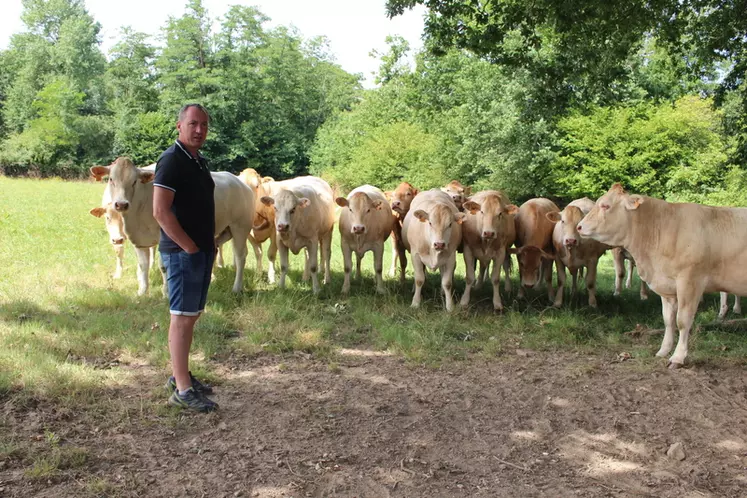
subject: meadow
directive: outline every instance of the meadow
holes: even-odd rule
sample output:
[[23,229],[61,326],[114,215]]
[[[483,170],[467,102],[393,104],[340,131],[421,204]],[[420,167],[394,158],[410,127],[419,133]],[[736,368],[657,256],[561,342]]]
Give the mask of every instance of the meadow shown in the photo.
[[[95,468],[91,460],[103,458],[98,445],[88,446],[70,426],[77,413],[98,428],[127,426],[135,421],[150,427],[197,430],[203,422],[167,408],[161,385],[169,373],[167,348],[168,308],[160,292],[160,275],[154,266],[150,276],[150,295],[136,297],[135,253],[128,241],[123,278],[113,280],[114,257],[103,222],[87,212],[101,203],[102,183],[0,178],[0,404],[5,407],[0,422],[0,486],[15,495],[44,494],[45,484],[60,485],[56,492],[99,496],[124,495],[148,488],[147,479],[132,485],[107,478],[107,468]],[[589,309],[584,288],[560,310],[550,307],[543,290],[529,293],[529,300],[516,300],[518,277],[515,263],[512,294],[504,295],[505,313],[492,312],[490,285],[475,291],[470,308],[445,313],[436,274],[428,276],[422,309],[411,310],[412,273],[409,267],[406,285],[386,276],[391,258],[389,242],[384,261],[387,295],[375,295],[371,254],[363,261],[363,282],[354,280],[349,298],[340,297],[343,275],[337,227],[332,256],[332,282],[314,297],[309,284],[301,282],[302,256],[292,257],[289,286],[281,291],[256,274],[253,253],[248,256],[243,294],[232,294],[233,271],[230,244],[225,245],[226,268],[218,269],[210,291],[206,313],[197,326],[192,359],[192,372],[221,386],[241,377],[234,374],[253,368],[272,368],[274,372],[338,376],[351,365],[350,351],[358,351],[357,368],[380,357],[396,372],[440,375],[444,368],[464,372],[486,365],[534,364],[540,370],[561,360],[588,381],[601,366],[625,361],[628,374],[648,376],[666,370],[665,361],[654,357],[662,336],[639,331],[663,327],[660,301],[654,293],[648,301],[638,300],[638,280],[618,298],[612,295],[614,279],[611,259],[607,254],[600,263],[598,286],[599,309]],[[744,327],[714,324],[718,311],[718,295],[705,296],[696,323],[709,325],[693,335],[685,371],[728,370],[738,375],[747,363]],[[464,266],[460,255],[455,284],[458,299],[464,287]],[[297,488],[319,497],[330,491],[317,485]],[[214,429],[226,424],[210,417]],[[275,496],[270,488],[256,496]],[[275,456],[277,462],[289,461],[287,456]],[[425,488],[412,488],[417,495]]]

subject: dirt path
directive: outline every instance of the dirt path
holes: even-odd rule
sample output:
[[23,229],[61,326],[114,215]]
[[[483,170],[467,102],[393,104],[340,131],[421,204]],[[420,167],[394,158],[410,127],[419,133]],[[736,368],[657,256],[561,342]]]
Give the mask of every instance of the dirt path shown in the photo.
[[[334,366],[301,357],[237,359],[224,363],[216,399],[221,405],[220,414],[176,416],[147,402],[139,412],[138,399],[159,400],[161,377],[143,368],[140,381],[146,388],[108,393],[121,401],[118,424],[105,425],[108,415],[87,410],[61,413],[53,408],[4,406],[4,426],[15,434],[36,439],[50,427],[61,436],[61,443],[88,449],[90,456],[85,466],[41,482],[24,475],[24,468],[10,460],[0,468],[0,487],[7,496],[128,496],[393,497],[481,496],[499,497],[568,496],[734,497],[747,495],[747,380],[742,369],[693,368],[673,371],[635,359],[618,364],[598,357],[525,352],[500,358],[448,364],[437,370],[410,366],[393,357],[351,350]],[[685,460],[666,456],[667,449],[675,442],[683,443]]]

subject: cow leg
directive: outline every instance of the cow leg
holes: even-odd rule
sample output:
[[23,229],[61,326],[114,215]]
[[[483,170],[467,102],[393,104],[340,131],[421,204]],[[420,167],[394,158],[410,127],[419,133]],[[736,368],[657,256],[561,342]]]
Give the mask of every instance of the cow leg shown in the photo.
[[741,314],[741,303],[740,296],[736,295],[735,295],[733,311],[736,314]]
[[116,264],[115,271],[112,277],[114,279],[120,279],[122,275],[123,270],[124,248],[124,244],[115,244],[111,246],[114,248]]
[[724,292],[720,292],[720,305],[718,317],[719,320],[723,320],[728,312],[728,293]]
[[277,245],[278,245],[278,251],[280,259],[280,277],[278,285],[280,289],[285,288],[285,283],[289,265],[288,256],[288,247],[280,240]]
[[302,281],[307,283],[310,277],[310,266],[309,249],[307,246],[304,250],[305,263],[304,264],[304,271],[302,277]]
[[665,357],[669,354],[674,343],[674,332],[676,323],[677,311],[677,297],[667,297],[661,296],[662,304],[662,313],[665,325],[665,329],[664,336],[660,350],[656,354],[656,356]]
[[137,271],[138,290],[137,295],[141,296],[147,293],[149,286],[148,275],[149,261],[150,259],[149,248],[145,248],[135,247],[138,262]]
[[[577,274],[579,279],[583,279],[584,277],[584,272],[585,268],[586,267],[582,266],[578,268],[578,270]],[[575,289],[575,282],[573,288]]]
[[312,283],[312,290],[315,295],[320,292],[320,288],[318,276],[319,254],[319,248],[320,244],[318,240],[311,239],[311,244],[307,247],[308,251],[308,260]]
[[323,260],[322,263],[324,267],[324,284],[328,286],[331,282],[331,247],[333,234],[333,230],[331,228],[330,230],[323,239],[322,248],[322,256]]
[[155,263],[156,259],[156,246],[153,246],[149,248],[149,264],[148,271],[150,272],[152,269]]
[[159,257],[159,268],[162,278],[162,295],[164,298],[168,298],[168,290],[167,269],[161,257]]
[[702,294],[702,287],[690,279],[683,279],[677,281],[677,315],[676,320],[679,331],[679,338],[673,354],[669,360],[670,368],[677,368],[683,364],[688,353],[688,348],[689,334],[691,330],[697,310],[699,299]]
[[278,246],[276,240],[276,233],[273,229],[270,236],[270,246],[267,253],[268,257],[269,264],[268,271],[268,281],[270,284],[274,284],[276,275],[275,270],[275,263],[278,250]]
[[[469,306],[471,290],[475,281],[475,259],[472,251],[468,244],[465,244],[463,250],[463,256],[465,264],[465,283],[466,283],[464,292],[460,301],[460,306],[464,307]],[[485,265],[481,265],[481,271],[484,266]]]
[[257,242],[257,241],[250,232],[247,237],[247,241],[251,244],[255,255],[256,263],[256,270],[258,277],[262,278],[263,272],[263,266],[262,261],[263,257],[261,244]]
[[341,241],[341,247],[343,255],[344,269],[344,281],[342,289],[342,294],[347,294],[350,289],[350,282],[351,278],[350,275],[352,268],[352,251],[348,242],[343,238]]
[[511,273],[512,261],[511,254],[505,251],[505,257],[502,264],[505,274],[504,290],[506,293],[510,293],[512,289],[511,278]]
[[241,292],[243,288],[243,275],[246,259],[248,253],[247,244],[248,237],[250,236],[249,232],[237,226],[231,226],[232,239],[233,255],[235,270],[235,278],[232,290],[235,293]]
[[558,287],[555,294],[554,301],[553,305],[558,308],[562,306],[564,297],[564,292],[566,277],[566,268],[564,264],[558,255],[555,260],[556,267],[557,271],[557,279]]
[[416,308],[420,306],[422,299],[422,288],[424,284],[425,276],[425,271],[424,266],[418,254],[414,253],[411,253],[412,263],[413,269],[415,276],[414,282],[415,286],[413,298],[411,305],[411,307]]
[[627,260],[629,264],[629,272],[628,270],[625,286],[626,288],[630,288],[632,285],[633,272],[635,267],[635,262],[632,260]]
[[[492,265],[491,280],[493,288],[493,306],[495,311],[503,311],[503,307],[500,292],[500,278],[501,268],[503,265],[507,255],[504,248],[499,251],[492,261]],[[509,278],[508,273],[505,278]]]
[[577,291],[577,283],[579,278],[583,278],[583,266],[571,270],[569,267],[569,271],[571,275],[572,284],[571,287],[571,302],[575,298]]
[[553,260],[542,259],[542,270],[543,268],[545,282],[547,287],[548,299],[550,302],[554,302],[555,294],[553,288],[552,280],[553,268]]
[[396,247],[400,265],[400,282],[403,286],[405,282],[406,273],[407,261],[407,254],[405,246],[400,234],[397,243]]
[[382,241],[376,244],[373,249],[374,266],[376,282],[376,292],[380,294],[385,294],[386,291],[384,286],[383,277],[383,264],[384,242]]
[[597,307],[596,292],[596,277],[597,273],[598,259],[592,259],[589,264],[587,268],[586,279],[586,286],[588,294],[588,303],[590,307],[595,308]]
[[219,268],[223,268],[224,266],[223,249],[223,244],[218,244],[217,247],[217,252],[215,260],[215,265]]
[[396,271],[396,264],[399,252],[398,247],[397,239],[394,230],[391,235],[392,258],[391,265],[390,270],[389,268],[388,276],[392,278],[395,277]]
[[357,252],[355,253],[356,257],[356,280],[361,281],[362,279],[361,265],[363,257],[363,256]]
[[[453,277],[456,264],[456,252],[453,252],[444,266],[440,269],[441,275],[441,286],[445,296],[446,311],[450,312],[454,309],[453,292]],[[474,271],[473,273],[473,280],[474,278]]]
[[641,278],[640,291],[640,299],[643,300],[647,300],[648,298],[648,286]]
[[615,285],[614,296],[620,296],[622,289],[622,283],[625,276],[625,267],[623,258],[621,250],[613,250],[613,261],[615,273]]

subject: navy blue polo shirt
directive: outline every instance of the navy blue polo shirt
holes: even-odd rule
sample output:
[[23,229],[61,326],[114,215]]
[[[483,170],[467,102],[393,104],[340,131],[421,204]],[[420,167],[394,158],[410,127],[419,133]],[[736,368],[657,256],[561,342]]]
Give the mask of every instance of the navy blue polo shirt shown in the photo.
[[[202,251],[214,251],[215,220],[214,183],[208,168],[207,160],[201,155],[195,159],[178,140],[162,154],[157,163],[154,181],[155,186],[165,188],[174,192],[174,198],[171,210],[175,215],[180,225]],[[181,247],[177,244],[161,229],[159,252],[175,252],[182,251]]]

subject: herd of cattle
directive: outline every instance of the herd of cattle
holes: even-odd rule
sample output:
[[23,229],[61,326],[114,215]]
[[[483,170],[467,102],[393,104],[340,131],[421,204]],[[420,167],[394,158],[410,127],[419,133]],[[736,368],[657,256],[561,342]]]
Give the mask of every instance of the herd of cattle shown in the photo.
[[[629,259],[628,287],[635,264],[641,278],[640,299],[648,298],[648,287],[661,296],[666,331],[658,356],[666,357],[673,347],[676,328],[680,335],[669,365],[675,367],[684,363],[695,313],[704,293],[721,292],[720,319],[727,313],[727,293],[747,295],[747,209],[671,203],[658,199],[628,194],[618,183],[595,202],[587,198],[575,200],[562,209],[546,198],[530,199],[517,208],[501,190],[485,190],[472,195],[469,188],[454,180],[443,188],[420,192],[406,181],[389,193],[368,184],[355,189],[346,197],[336,197],[328,182],[310,175],[282,181],[259,175],[254,169],[246,169],[238,176],[225,172],[212,172],[215,184],[216,246],[232,240],[235,271],[234,292],[241,292],[248,240],[253,247],[261,276],[263,255],[262,243],[270,239],[268,280],[275,284],[275,258],[280,255],[279,287],[285,287],[289,250],[296,254],[305,248],[306,260],[304,279],[311,277],[314,294],[319,292],[318,272],[324,272],[324,283],[329,284],[332,234],[339,206],[339,226],[345,273],[342,293],[349,293],[353,252],[359,279],[361,260],[367,251],[373,252],[377,293],[384,293],[383,266],[384,243],[391,237],[393,252],[390,276],[395,276],[398,261],[400,278],[404,282],[408,251],[415,277],[412,307],[420,306],[426,268],[439,270],[447,311],[453,310],[453,278],[458,251],[463,253],[466,269],[466,286],[459,305],[469,305],[472,288],[489,278],[493,286],[493,309],[503,310],[499,286],[502,268],[505,272],[505,292],[510,292],[511,253],[517,256],[520,280],[519,296],[545,282],[548,298],[557,308],[563,304],[567,268],[572,278],[571,293],[576,293],[577,278],[585,276],[589,306],[596,307],[596,276],[599,259],[606,250],[612,250],[616,272],[615,295],[619,295],[625,273],[624,261]],[[109,166],[94,166],[90,172],[98,180],[109,177],[100,206],[91,210],[91,214],[104,218],[117,257],[116,278],[122,275],[123,242],[128,238],[137,250],[138,295],[148,292],[148,274],[161,231],[152,214],[154,165],[138,169],[129,159],[120,157]],[[557,270],[557,290],[552,285],[553,264]],[[738,296],[733,311],[740,313]],[[161,267],[165,295],[166,277]],[[216,264],[223,264],[220,250]]]

